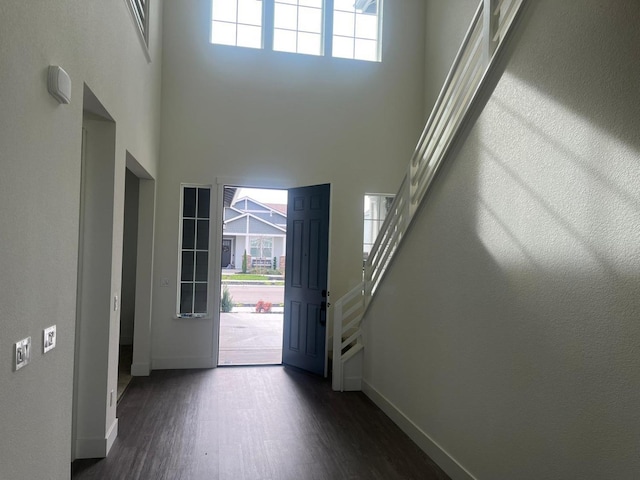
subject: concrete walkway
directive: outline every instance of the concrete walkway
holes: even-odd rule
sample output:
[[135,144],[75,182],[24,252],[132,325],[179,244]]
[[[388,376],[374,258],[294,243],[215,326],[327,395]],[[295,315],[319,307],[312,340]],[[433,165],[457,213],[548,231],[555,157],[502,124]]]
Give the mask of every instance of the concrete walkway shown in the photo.
[[282,364],[282,347],[283,315],[281,307],[279,312],[271,313],[255,313],[254,308],[240,308],[236,307],[231,313],[220,313],[220,343],[218,365],[247,365]]

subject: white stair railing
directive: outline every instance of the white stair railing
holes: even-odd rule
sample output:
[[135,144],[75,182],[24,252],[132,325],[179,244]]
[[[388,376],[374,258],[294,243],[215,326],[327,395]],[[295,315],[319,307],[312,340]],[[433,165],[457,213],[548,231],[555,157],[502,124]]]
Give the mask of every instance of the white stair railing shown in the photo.
[[[333,354],[333,360],[332,389],[339,391],[344,391],[344,382],[343,367],[347,361],[363,348],[362,341],[362,336],[361,323],[365,308],[364,282],[361,282],[349,292],[338,300],[333,306],[334,318]],[[339,328],[334,324],[339,321]]]
[[451,150],[463,123],[469,116],[473,105],[479,100],[480,93],[491,67],[494,63],[526,0],[481,0],[432,111],[419,140],[399,190],[374,243],[364,269],[363,282],[350,291],[335,303],[333,311],[333,374],[332,385],[334,390],[344,390],[344,367],[347,361],[363,348],[361,322],[367,307],[385,273],[407,230],[418,207],[428,192],[443,161]]

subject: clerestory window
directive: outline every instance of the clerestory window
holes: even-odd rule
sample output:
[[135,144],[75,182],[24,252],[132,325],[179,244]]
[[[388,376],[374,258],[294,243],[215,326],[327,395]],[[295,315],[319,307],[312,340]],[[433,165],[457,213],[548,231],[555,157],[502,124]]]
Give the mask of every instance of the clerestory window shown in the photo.
[[380,41],[381,35],[381,0],[212,0],[211,43],[319,56],[323,55],[350,59],[372,61],[381,61]]
[[360,60],[377,61],[379,57],[379,44],[378,40],[379,34],[378,6],[376,0],[354,0],[339,0],[334,0],[333,25],[333,56]]
[[274,0],[274,28],[273,49],[278,51],[316,55],[321,55],[323,51],[322,41],[323,21],[323,0]]
[[212,18],[211,43],[254,48],[262,48],[263,2],[258,0],[213,0],[212,7]]

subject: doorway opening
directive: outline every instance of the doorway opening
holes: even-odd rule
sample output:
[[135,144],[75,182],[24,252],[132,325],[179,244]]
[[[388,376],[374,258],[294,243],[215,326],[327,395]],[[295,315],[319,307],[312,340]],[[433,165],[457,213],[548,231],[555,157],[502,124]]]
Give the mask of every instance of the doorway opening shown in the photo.
[[286,264],[287,190],[224,186],[223,219],[221,262],[221,292],[218,366],[242,365],[269,365],[282,363],[285,268]]
[[125,194],[122,268],[119,349],[117,396],[118,403],[132,378],[131,371],[131,366],[133,362],[134,332],[136,285],[139,195],[140,180],[130,169],[125,168]]

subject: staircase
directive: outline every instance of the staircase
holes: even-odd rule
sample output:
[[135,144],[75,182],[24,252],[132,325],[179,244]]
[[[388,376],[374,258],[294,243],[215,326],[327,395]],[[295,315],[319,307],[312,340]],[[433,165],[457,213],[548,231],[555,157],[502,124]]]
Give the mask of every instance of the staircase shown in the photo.
[[461,131],[470,118],[474,106],[480,103],[481,94],[490,86],[488,80],[500,53],[504,49],[526,0],[481,0],[465,37],[451,68],[409,163],[408,169],[366,262],[362,281],[333,305],[333,361],[332,388],[337,391],[360,390],[361,366],[355,366],[346,380],[345,372],[364,347],[362,336],[362,322],[368,306],[407,230],[417,209],[427,194],[441,165],[461,136]]

